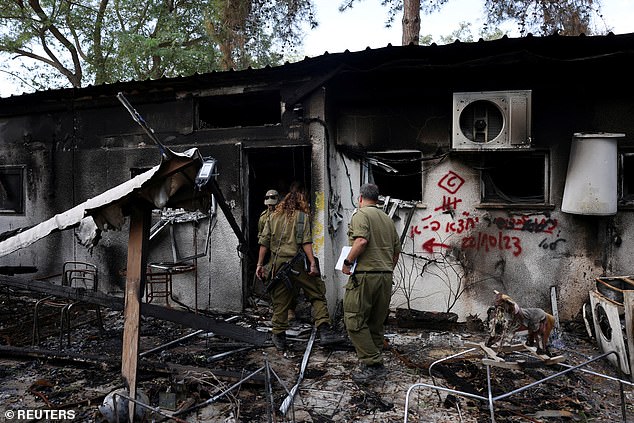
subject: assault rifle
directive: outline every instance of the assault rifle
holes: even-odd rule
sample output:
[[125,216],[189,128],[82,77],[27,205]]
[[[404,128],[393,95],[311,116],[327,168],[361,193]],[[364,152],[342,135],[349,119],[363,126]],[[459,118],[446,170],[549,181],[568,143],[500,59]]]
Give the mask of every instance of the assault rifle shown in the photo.
[[265,288],[266,292],[270,292],[278,283],[283,282],[289,291],[292,291],[293,287],[292,283],[290,279],[290,274],[299,275],[300,271],[294,269],[295,265],[300,261],[304,261],[304,269],[305,267],[306,257],[304,252],[301,249],[292,259],[283,263],[277,270],[273,276],[269,281]]

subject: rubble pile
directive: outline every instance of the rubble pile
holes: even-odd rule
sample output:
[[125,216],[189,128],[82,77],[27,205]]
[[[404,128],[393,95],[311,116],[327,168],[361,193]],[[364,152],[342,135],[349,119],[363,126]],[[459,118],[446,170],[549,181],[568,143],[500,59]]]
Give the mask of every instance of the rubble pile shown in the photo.
[[[486,333],[457,323],[445,331],[400,326],[394,317],[386,326],[386,378],[363,386],[353,383],[351,376],[358,364],[350,343],[328,348],[312,345],[301,381],[297,384],[312,329],[305,314],[299,312],[289,336],[292,348],[281,354],[270,344],[257,346],[182,326],[153,317],[142,317],[137,387],[146,395],[149,403],[142,414],[147,421],[168,420],[194,422],[401,422],[491,422],[490,404],[468,395],[487,397],[488,380],[483,351],[472,347],[486,339]],[[37,299],[30,293],[5,290],[0,297],[0,406],[1,410],[68,410],[74,414],[73,421],[109,422],[100,409],[108,395],[122,388],[121,367],[123,312],[103,309],[104,330],[100,331],[88,312],[74,316],[71,343],[60,346],[58,312],[42,315],[40,344],[32,345],[33,307]],[[627,419],[634,417],[631,386],[615,381],[620,375],[604,360],[587,365],[588,372],[572,371],[494,402],[495,422],[557,422],[579,421],[610,422],[623,420],[620,394],[622,387]],[[521,363],[521,370],[500,365],[490,367],[491,392],[494,397],[517,390],[597,356],[601,353],[585,333],[572,325],[564,328],[551,347],[552,353],[565,356],[564,363],[549,365],[521,352],[499,353],[503,363]],[[218,316],[233,324],[267,331],[270,311],[265,301],[239,315]]]

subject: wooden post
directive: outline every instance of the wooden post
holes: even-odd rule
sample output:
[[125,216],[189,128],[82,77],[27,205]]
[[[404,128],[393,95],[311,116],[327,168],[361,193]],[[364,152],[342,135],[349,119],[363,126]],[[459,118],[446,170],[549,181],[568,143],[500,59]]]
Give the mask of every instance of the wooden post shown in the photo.
[[[130,225],[128,249],[126,283],[125,294],[124,317],[123,345],[122,350],[122,375],[127,386],[129,398],[136,399],[136,383],[139,342],[140,310],[142,294],[142,287],[144,286],[146,274],[147,248],[151,218],[151,209],[141,204],[132,204],[132,210],[130,216]],[[134,401],[129,401],[129,422],[133,423],[135,411],[135,405]]]

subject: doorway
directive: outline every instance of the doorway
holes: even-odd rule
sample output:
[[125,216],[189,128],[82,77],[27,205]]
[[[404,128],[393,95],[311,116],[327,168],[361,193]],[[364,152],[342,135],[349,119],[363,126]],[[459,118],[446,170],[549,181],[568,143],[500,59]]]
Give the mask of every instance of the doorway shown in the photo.
[[[285,146],[283,147],[249,148],[246,152],[246,160],[248,172],[247,186],[245,191],[247,204],[246,209],[249,249],[251,256],[257,259],[259,246],[257,236],[257,225],[261,212],[265,209],[264,200],[265,193],[272,188],[278,191],[281,199],[288,193],[292,184],[298,184],[307,193],[311,193],[311,146]],[[252,280],[256,263],[248,263],[248,280]]]

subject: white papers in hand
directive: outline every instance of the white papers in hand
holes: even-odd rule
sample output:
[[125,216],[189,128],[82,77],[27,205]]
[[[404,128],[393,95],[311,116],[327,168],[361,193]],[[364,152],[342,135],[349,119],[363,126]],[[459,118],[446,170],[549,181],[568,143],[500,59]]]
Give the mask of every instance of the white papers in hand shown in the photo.
[[[347,258],[350,251],[352,247],[350,246],[343,246],[342,249],[341,253],[335,267],[336,270],[342,270],[344,265],[344,260]],[[355,261],[351,267],[350,270],[351,273],[354,273],[357,263],[356,259]]]

